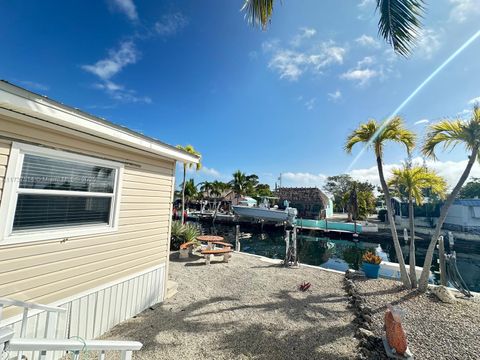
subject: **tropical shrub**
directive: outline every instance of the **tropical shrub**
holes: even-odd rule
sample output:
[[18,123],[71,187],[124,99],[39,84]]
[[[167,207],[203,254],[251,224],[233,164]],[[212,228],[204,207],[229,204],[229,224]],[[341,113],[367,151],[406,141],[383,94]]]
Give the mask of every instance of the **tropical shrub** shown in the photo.
[[382,262],[381,257],[376,255],[372,252],[369,251],[365,253],[362,258],[363,262],[371,264],[378,265]]
[[184,242],[183,238],[184,232],[184,225],[180,222],[182,221],[173,221],[171,227],[171,244],[170,246],[171,250],[179,250],[180,245]]
[[170,250],[179,250],[181,244],[188,242],[196,242],[196,238],[201,234],[198,226],[194,224],[187,224],[183,225],[180,221],[173,221],[171,227],[171,241]]
[[183,235],[182,235],[184,242],[192,242],[196,241],[196,238],[201,234],[198,226],[194,224],[185,224],[184,226]]

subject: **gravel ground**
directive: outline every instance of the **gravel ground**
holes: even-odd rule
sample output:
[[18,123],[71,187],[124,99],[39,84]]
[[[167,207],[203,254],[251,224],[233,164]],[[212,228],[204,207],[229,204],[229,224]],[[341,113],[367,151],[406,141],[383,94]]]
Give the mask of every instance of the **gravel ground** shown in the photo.
[[409,348],[413,352],[415,359],[480,359],[480,302],[459,298],[455,304],[445,304],[441,302],[432,294],[421,294],[404,290],[399,282],[382,279],[375,280],[355,280],[358,292],[365,298],[366,304],[373,309],[373,332],[380,337],[383,333],[383,318],[387,303],[392,303],[405,311],[404,326],[409,344]]
[[[297,269],[287,269],[255,257],[235,253],[228,264],[214,261],[207,267],[202,258],[194,257],[185,262],[178,259],[178,254],[172,253],[170,265],[170,278],[178,283],[178,294],[114,328],[104,338],[138,340],[144,344],[143,350],[134,353],[134,359],[324,359],[354,359],[357,352],[358,341],[355,337],[354,315],[347,307],[347,299],[343,286],[341,274],[305,267]],[[313,285],[307,293],[300,292],[296,287],[303,281],[308,281]]]

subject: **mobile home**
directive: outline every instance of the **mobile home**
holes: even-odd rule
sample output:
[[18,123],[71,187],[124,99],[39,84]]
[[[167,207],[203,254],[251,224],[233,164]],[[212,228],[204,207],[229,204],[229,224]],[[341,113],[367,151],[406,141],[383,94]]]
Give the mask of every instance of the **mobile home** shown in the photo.
[[[163,300],[166,293],[168,270],[169,237],[176,162],[197,163],[198,158],[176,148],[5,82],[0,82],[0,298],[7,298],[66,308],[65,312],[54,320],[54,336],[58,338],[80,337],[87,340],[97,337],[118,323]],[[42,337],[48,320],[44,312],[31,311],[26,330],[28,337]],[[0,327],[10,325],[18,332],[21,321],[21,312],[12,307],[4,307]]]

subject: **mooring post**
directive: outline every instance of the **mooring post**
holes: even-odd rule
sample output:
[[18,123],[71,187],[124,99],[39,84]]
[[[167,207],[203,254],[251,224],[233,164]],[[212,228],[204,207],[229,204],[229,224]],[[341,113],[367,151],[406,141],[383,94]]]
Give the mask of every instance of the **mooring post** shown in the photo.
[[453,249],[454,243],[454,237],[452,231],[449,231],[448,233],[448,237],[449,241],[450,253]]
[[293,246],[294,265],[294,266],[298,266],[297,246],[297,232],[296,225],[294,225],[293,228],[292,238]]
[[446,286],[447,286],[446,271],[445,251],[444,242],[444,237],[440,236],[438,240],[439,257],[440,273],[440,281],[441,285]]
[[286,230],[285,239],[286,246],[285,261],[285,266],[288,266],[290,261],[289,256],[290,238],[290,230]]
[[235,250],[238,252],[240,252],[240,225],[236,225],[235,238]]

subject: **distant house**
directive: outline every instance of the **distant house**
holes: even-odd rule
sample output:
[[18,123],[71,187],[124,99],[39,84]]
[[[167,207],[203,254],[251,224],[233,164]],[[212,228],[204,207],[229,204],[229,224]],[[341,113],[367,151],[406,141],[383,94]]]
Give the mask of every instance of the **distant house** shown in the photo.
[[[77,337],[84,339],[98,337],[112,327],[164,299],[167,291],[169,244],[176,162],[197,163],[198,158],[174,147],[5,82],[0,83],[0,297],[67,308],[67,312],[56,320],[56,336],[60,338]],[[32,311],[27,330],[27,334],[43,334],[45,329],[45,314]],[[0,327],[8,324],[18,331],[22,317],[17,308],[5,307]]]
[[298,218],[311,219],[318,219],[326,217],[331,217],[333,214],[333,201],[323,191],[316,187],[306,188],[308,187],[281,187],[276,190],[275,194],[280,200],[281,206],[286,199],[289,203],[290,206],[298,209]]
[[446,219],[443,228],[450,230],[480,234],[480,199],[457,199],[450,208]]

